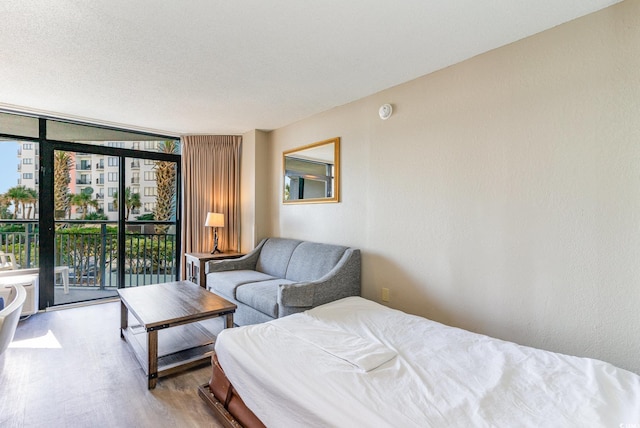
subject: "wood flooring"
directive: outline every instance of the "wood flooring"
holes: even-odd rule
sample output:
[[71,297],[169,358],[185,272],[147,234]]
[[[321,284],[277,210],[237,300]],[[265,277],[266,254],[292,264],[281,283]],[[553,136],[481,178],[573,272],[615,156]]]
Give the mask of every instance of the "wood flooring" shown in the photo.
[[[160,379],[155,390],[148,391],[146,377],[128,345],[120,337],[120,302],[112,302],[96,305],[39,313],[19,323],[13,343],[0,358],[0,427],[14,428],[29,427],[169,427],[173,428],[194,427],[220,427],[210,410],[197,395],[197,386],[208,381],[211,369],[208,365]],[[221,331],[224,318],[211,320],[207,326],[212,330]]]

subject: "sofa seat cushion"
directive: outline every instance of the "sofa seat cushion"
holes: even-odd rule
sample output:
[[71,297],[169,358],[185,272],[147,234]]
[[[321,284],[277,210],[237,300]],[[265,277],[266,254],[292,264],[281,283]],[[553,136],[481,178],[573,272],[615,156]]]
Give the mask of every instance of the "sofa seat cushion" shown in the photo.
[[275,279],[273,280],[263,281],[256,283],[249,283],[238,286],[236,290],[236,300],[249,306],[261,312],[274,318],[278,318],[278,289],[280,284],[292,283],[292,281],[281,279]]
[[223,297],[230,297],[236,300],[237,287],[244,284],[273,280],[274,277],[261,272],[249,270],[236,270],[232,271],[228,271],[218,272],[213,275],[207,275],[207,288],[211,291]]

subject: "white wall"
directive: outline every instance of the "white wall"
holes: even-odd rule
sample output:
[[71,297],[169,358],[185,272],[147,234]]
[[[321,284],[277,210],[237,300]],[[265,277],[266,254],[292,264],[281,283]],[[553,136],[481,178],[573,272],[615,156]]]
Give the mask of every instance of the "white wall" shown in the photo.
[[241,171],[240,190],[240,211],[241,215],[240,224],[240,252],[247,252],[255,246],[256,232],[255,220],[256,212],[255,187],[256,187],[256,132],[255,130],[242,135],[242,146],[240,170]]
[[257,130],[243,134],[241,161],[241,185],[240,194],[241,229],[240,233],[241,239],[241,252],[248,252],[255,247],[261,238],[267,235],[269,220],[267,212],[270,185],[268,180],[270,168],[269,162],[264,161],[269,158],[269,146],[267,133]]
[[[256,238],[272,235],[357,246],[363,250],[363,296],[379,301],[381,287],[391,288],[390,306],[483,333],[550,350],[598,358],[640,373],[640,124],[640,0],[628,0],[623,3],[429,75],[272,132],[268,137],[266,180],[271,183],[268,198],[257,204],[269,224]],[[281,151],[337,136],[342,138],[342,202],[337,204],[281,205]],[[394,104],[395,114],[385,122],[377,117],[378,106],[387,102]]]

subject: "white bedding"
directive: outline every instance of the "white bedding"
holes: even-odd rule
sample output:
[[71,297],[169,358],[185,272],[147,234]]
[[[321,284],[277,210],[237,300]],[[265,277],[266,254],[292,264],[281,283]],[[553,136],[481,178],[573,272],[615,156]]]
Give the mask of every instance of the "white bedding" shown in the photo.
[[[423,318],[406,314],[358,297],[350,297],[298,314],[261,324],[224,330],[218,337],[215,347],[222,368],[249,408],[269,427],[526,427],[605,427],[640,426],[640,376],[597,360],[569,356],[526,347],[443,325]],[[367,371],[348,359],[367,359],[367,353],[341,346],[338,340],[330,340],[329,346],[322,346],[321,340],[311,340],[301,330],[305,323],[324,331],[335,329],[339,337],[370,345],[377,352],[390,351],[388,361]]]

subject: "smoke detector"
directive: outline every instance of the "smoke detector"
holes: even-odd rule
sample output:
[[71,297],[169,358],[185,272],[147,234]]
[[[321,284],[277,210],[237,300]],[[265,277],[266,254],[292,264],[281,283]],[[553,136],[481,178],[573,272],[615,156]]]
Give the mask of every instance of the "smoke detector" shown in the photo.
[[383,104],[379,109],[379,115],[382,120],[386,120],[387,119],[392,115],[393,109],[391,104]]

